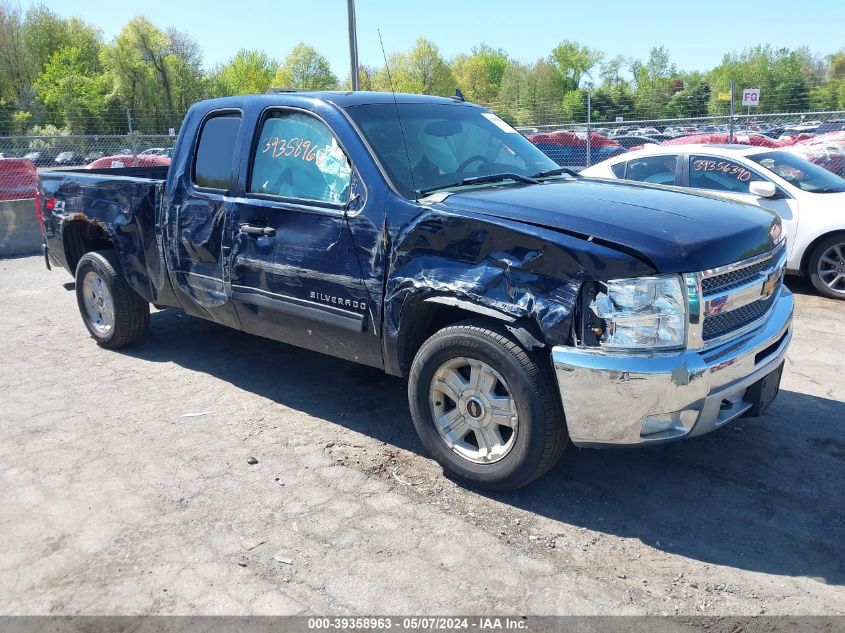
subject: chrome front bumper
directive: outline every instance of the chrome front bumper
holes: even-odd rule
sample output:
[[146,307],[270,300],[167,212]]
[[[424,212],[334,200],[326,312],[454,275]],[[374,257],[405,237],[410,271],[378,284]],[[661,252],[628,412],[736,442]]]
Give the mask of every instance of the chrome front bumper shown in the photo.
[[774,370],[782,363],[792,335],[793,296],[784,286],[768,319],[755,330],[713,348],[650,356],[612,353],[562,346],[553,348],[552,355],[569,434],[573,444],[580,446],[634,445],[672,440],[707,433],[749,412],[754,403],[745,400],[748,388]]

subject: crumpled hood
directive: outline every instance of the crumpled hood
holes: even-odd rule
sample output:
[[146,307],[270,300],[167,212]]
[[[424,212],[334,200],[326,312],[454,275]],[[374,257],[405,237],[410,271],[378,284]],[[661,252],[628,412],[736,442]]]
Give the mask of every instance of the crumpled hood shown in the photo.
[[781,220],[776,213],[759,207],[700,194],[657,186],[588,179],[550,181],[536,185],[512,185],[463,191],[452,194],[441,203],[448,209],[469,211],[504,219],[519,221],[593,238],[598,242],[636,254],[661,272],[696,272],[735,262],[770,249],[781,234]]

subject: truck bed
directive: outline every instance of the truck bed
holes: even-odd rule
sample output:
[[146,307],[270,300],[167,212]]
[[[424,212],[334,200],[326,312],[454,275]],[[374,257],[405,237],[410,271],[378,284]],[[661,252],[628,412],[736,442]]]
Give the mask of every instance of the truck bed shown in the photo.
[[104,248],[116,248],[129,284],[146,300],[154,304],[172,305],[174,301],[156,232],[168,167],[153,166],[103,169],[47,170],[39,172],[39,191],[44,202],[43,213],[44,233],[48,259],[73,274],[79,259],[84,252]]
[[105,168],[91,169],[81,168],[59,169],[41,170],[40,175],[57,174],[61,176],[70,174],[85,175],[102,175],[120,177],[128,177],[158,180],[166,180],[169,166],[141,166],[139,167]]

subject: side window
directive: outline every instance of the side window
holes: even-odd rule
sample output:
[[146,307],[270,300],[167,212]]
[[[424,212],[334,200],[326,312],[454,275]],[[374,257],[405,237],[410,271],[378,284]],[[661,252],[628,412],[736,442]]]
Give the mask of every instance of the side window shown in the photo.
[[761,178],[755,177],[754,173],[738,163],[716,157],[696,156],[690,156],[690,187],[718,191],[741,193],[749,192],[749,183],[754,180],[760,180]]
[[663,185],[675,185],[676,170],[678,159],[678,155],[662,155],[641,158],[629,161],[627,164],[626,179],[631,180]]
[[348,198],[351,179],[351,167],[337,140],[326,126],[313,116],[297,112],[278,112],[272,114],[263,122],[259,142],[253,158],[249,192],[339,204],[344,203]]
[[624,179],[625,175],[625,167],[626,163],[624,161],[615,164],[611,166],[611,170],[615,177],[620,179]]
[[201,131],[194,164],[194,183],[199,187],[215,189],[224,191],[228,189],[231,176],[234,152],[241,120],[240,114],[228,113],[210,117],[204,124]]

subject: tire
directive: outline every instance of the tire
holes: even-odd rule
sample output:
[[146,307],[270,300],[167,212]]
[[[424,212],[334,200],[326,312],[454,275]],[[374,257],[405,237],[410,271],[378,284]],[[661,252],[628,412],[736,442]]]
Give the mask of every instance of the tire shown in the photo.
[[845,234],[840,233],[831,236],[819,242],[813,251],[808,261],[807,273],[813,285],[820,294],[833,299],[845,300]]
[[132,289],[125,280],[115,251],[110,250],[89,252],[82,256],[76,268],[76,297],[82,319],[90,334],[101,347],[112,349],[120,349],[136,343],[146,335],[149,323],[149,304]]
[[[552,378],[550,366],[528,352],[504,331],[483,322],[467,321],[439,330],[421,346],[413,362],[409,378],[409,400],[413,423],[423,445],[449,476],[463,483],[487,490],[504,491],[519,488],[542,476],[558,462],[568,442],[565,422],[559,396]],[[461,377],[464,389],[454,388]],[[473,386],[476,375],[483,387]],[[497,421],[510,419],[507,425]]]

